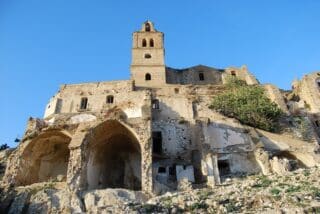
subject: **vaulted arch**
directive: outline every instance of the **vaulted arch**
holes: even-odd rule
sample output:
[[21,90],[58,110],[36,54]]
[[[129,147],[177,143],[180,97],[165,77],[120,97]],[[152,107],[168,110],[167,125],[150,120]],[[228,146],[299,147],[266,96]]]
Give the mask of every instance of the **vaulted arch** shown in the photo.
[[67,176],[67,171],[69,159],[70,152],[68,146],[72,138],[66,133],[62,131],[58,131],[48,131],[41,134],[27,144],[22,153],[17,176],[16,181],[16,185],[29,185],[35,183],[49,181],[65,181]]
[[108,120],[93,128],[90,139],[88,143],[88,147],[87,154],[88,154],[86,166],[87,188],[90,189],[117,188],[123,188],[135,190],[141,190],[141,150],[139,142],[135,134],[124,125],[116,120]]

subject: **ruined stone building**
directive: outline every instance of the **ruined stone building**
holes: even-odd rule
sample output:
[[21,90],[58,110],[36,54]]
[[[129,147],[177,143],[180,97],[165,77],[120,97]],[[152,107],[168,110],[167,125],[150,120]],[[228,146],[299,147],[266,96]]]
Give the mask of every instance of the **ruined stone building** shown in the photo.
[[165,65],[164,34],[156,30],[152,22],[146,21],[140,30],[132,34],[131,80],[86,83],[62,85],[59,90],[51,99],[46,107],[44,119],[29,119],[24,139],[10,157],[3,181],[6,185],[23,186],[46,181],[65,181],[71,190],[89,190],[109,188],[123,188],[157,194],[175,188],[183,178],[193,183],[206,183],[210,186],[221,183],[224,175],[249,174],[262,172],[266,174],[288,170],[288,161],[296,161],[300,167],[311,167],[319,162],[318,151],[320,116],[320,71],[306,76],[300,81],[294,81],[292,92],[284,91],[271,84],[263,85],[268,97],[274,102],[289,116],[297,112],[307,120],[311,128],[311,138],[307,141],[303,140],[293,132],[278,134],[267,132],[242,125],[236,120],[222,115],[208,108],[213,98],[222,89],[227,77],[235,76],[250,85],[259,84],[258,80],[249,72],[246,66],[218,69],[202,65],[178,70]]

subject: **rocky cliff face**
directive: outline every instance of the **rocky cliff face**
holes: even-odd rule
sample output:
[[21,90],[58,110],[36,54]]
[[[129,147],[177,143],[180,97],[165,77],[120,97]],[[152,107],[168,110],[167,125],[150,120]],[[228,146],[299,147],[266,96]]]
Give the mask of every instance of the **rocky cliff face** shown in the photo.
[[320,173],[318,167],[307,169],[300,169],[292,172],[288,172],[283,175],[273,175],[267,176],[259,175],[255,175],[244,177],[235,177],[226,179],[222,185],[218,185],[214,189],[203,186],[196,186],[186,185],[178,191],[172,192],[168,192],[162,196],[154,197],[147,196],[141,192],[121,189],[107,189],[73,193],[67,191],[65,182],[50,182],[34,184],[29,186],[9,189],[1,193],[1,212],[4,213],[180,213],[184,212],[189,213],[238,213],[251,212],[268,213],[272,212],[287,213],[316,213],[320,211],[320,183],[319,179]]

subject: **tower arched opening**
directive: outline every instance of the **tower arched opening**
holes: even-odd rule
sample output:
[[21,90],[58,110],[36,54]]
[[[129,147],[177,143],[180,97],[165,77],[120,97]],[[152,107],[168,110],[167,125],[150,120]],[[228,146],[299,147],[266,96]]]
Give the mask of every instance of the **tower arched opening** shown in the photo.
[[87,175],[87,188],[90,189],[119,188],[124,188],[134,190],[141,190],[141,152],[139,143],[137,139],[131,131],[119,122],[114,120],[107,121],[94,128],[93,133],[93,137],[88,146]]
[[145,31],[150,32],[151,31],[151,27],[149,22],[148,22],[146,23],[145,24]]
[[149,45],[150,47],[154,47],[154,40],[152,39],[150,39]]
[[146,39],[143,39],[142,42],[142,47],[147,47],[147,43]]

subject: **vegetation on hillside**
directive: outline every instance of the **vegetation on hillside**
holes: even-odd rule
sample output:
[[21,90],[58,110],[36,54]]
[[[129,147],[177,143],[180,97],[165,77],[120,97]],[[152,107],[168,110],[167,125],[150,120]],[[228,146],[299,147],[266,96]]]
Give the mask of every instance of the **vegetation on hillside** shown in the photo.
[[0,151],[4,150],[10,147],[6,144],[2,144],[1,146],[0,144]]
[[226,116],[235,118],[244,124],[254,127],[269,131],[275,132],[278,128],[278,120],[282,113],[281,109],[266,96],[264,90],[261,86],[257,85],[247,85],[245,82],[234,77],[230,77],[227,82],[226,87],[226,91],[216,96],[213,100],[210,108],[215,110],[220,113]]

